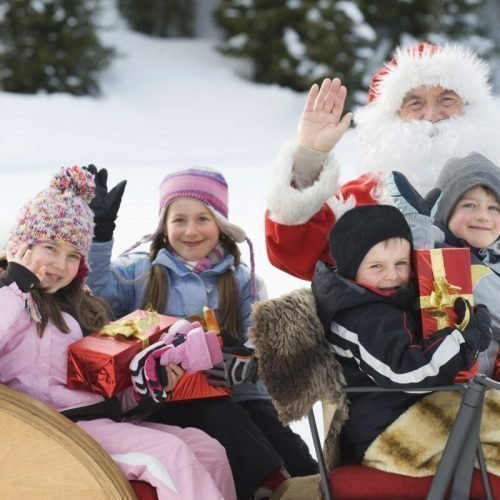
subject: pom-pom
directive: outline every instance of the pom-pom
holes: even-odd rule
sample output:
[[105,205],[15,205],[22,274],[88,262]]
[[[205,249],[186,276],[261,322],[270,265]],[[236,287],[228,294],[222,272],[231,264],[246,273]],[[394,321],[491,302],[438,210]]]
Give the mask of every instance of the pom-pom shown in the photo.
[[56,189],[63,193],[71,191],[77,196],[81,197],[85,202],[89,203],[95,197],[95,187],[94,176],[89,172],[76,165],[71,167],[62,167],[59,173],[55,174],[50,184],[51,187]]

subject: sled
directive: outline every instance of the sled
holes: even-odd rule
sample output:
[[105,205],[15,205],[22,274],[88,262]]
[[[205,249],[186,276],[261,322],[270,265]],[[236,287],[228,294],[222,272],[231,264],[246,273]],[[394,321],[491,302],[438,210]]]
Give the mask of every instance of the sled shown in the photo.
[[[467,384],[457,384],[453,386],[436,387],[432,390],[463,390],[463,398],[435,476],[422,477],[418,478],[385,472],[361,465],[347,465],[328,471],[325,462],[321,443],[313,410],[308,413],[308,420],[320,470],[321,487],[325,500],[391,498],[441,500],[445,498],[458,499],[482,499],[493,500],[500,497],[500,477],[488,474],[479,438],[479,431],[483,398],[486,389],[500,390],[500,383],[482,375],[477,375]],[[345,392],[372,392],[374,387],[354,388],[345,387]],[[476,457],[479,463],[479,470],[473,469]],[[394,389],[375,388],[378,393]],[[327,414],[332,417],[332,411],[328,410]],[[325,421],[325,428],[330,424]]]
[[2,445],[0,455],[0,498],[20,498],[24,500],[46,498],[63,499],[67,498],[80,499],[153,500],[157,499],[156,490],[147,483],[135,481],[129,483],[112,459],[95,440],[73,422],[40,401],[0,384],[0,433],[2,437]]
[[[466,384],[422,389],[426,392],[440,390],[461,390],[464,394],[437,471],[434,476],[417,477],[386,472],[364,465],[342,465],[327,469],[326,461],[331,464],[342,463],[342,457],[335,456],[335,447],[331,444],[336,441],[343,423],[349,415],[346,409],[349,392],[364,391],[400,391],[400,389],[346,387],[341,366],[333,355],[316,312],[315,303],[310,289],[300,289],[278,298],[259,302],[253,307],[250,334],[259,363],[259,373],[267,388],[284,423],[288,423],[307,415],[320,468],[321,487],[327,500],[396,499],[425,499],[436,500],[444,498],[463,499],[487,499],[500,498],[500,477],[487,473],[479,443],[479,428],[483,398],[486,388],[500,389],[500,384],[480,374]],[[317,401],[334,402],[338,407],[331,424],[325,420],[325,441],[321,444],[312,408]],[[481,465],[480,470],[474,470],[473,464],[477,454]],[[310,499],[317,498],[318,492],[312,491]]]

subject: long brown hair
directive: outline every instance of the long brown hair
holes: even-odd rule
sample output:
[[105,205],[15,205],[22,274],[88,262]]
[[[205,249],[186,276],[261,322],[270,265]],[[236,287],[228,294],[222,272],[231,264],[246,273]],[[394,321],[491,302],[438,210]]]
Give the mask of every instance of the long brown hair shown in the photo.
[[31,291],[32,296],[38,308],[41,318],[41,322],[37,324],[38,335],[42,336],[49,322],[53,323],[62,333],[69,333],[70,330],[63,316],[63,311],[73,316],[80,326],[84,334],[99,330],[104,325],[113,319],[113,315],[109,306],[105,301],[92,295],[89,291],[85,290],[84,285],[75,278],[70,284],[54,293],[49,293],[43,289],[40,285],[35,286]]
[[[240,295],[239,287],[233,269],[229,268],[217,278],[218,305],[217,316],[220,327],[236,340],[243,341]],[[167,275],[160,265],[153,263],[146,284],[142,308],[151,307],[160,313],[164,311],[168,301],[169,287]],[[168,243],[167,237],[164,233],[166,224],[167,210],[165,210],[151,244],[149,255],[150,261],[154,262],[160,250],[167,247]],[[234,256],[234,266],[239,266],[241,257],[241,253],[236,243],[224,233],[220,232],[220,241],[226,253]],[[193,311],[192,314],[198,314],[202,311]]]

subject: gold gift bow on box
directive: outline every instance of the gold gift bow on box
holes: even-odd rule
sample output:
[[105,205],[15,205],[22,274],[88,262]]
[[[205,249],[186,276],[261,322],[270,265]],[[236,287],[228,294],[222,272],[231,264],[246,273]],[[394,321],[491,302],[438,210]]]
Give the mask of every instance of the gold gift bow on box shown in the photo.
[[159,313],[148,311],[146,316],[131,319],[119,320],[104,326],[98,333],[109,336],[113,336],[121,335],[127,338],[134,338],[141,340],[143,349],[149,346],[149,337],[145,336],[144,332],[157,325],[160,323],[160,318]]
[[[473,300],[472,294],[459,294],[461,287],[449,283],[446,276],[442,251],[438,249],[429,250],[434,280],[433,282],[434,288],[429,296],[420,297],[420,309],[430,309],[429,315],[437,319],[437,328],[440,329],[449,326],[448,316],[445,309],[454,305],[455,300],[459,297],[466,299],[472,306]],[[470,321],[470,312],[467,308],[462,323],[454,325],[462,331]]]

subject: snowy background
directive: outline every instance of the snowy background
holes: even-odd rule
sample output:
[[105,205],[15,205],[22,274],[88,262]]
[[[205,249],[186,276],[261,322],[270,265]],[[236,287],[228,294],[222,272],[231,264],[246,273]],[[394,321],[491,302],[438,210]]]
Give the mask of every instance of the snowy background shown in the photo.
[[[0,157],[0,245],[22,202],[48,185],[49,178],[61,166],[95,164],[108,169],[110,187],[123,178],[128,181],[115,233],[115,254],[119,253],[144,234],[154,229],[157,223],[158,186],[168,172],[194,165],[207,165],[222,171],[230,186],[230,220],[243,227],[254,243],[257,273],[265,279],[271,298],[307,284],[273,268],[267,260],[264,241],[265,198],[272,174],[272,163],[281,145],[294,137],[306,95],[276,86],[250,83],[239,77],[244,68],[217,53],[211,40],[168,40],[154,39],[129,31],[113,9],[108,9],[100,21],[103,28],[100,34],[103,43],[117,48],[120,55],[101,77],[102,95],[99,99],[60,94],[28,96],[0,92],[0,107],[4,119],[0,121],[1,152]],[[342,179],[354,177],[360,168],[353,155],[352,139],[348,133],[337,149],[343,166]],[[312,447],[306,421],[292,425]],[[242,244],[243,257],[248,261],[248,248]]]

